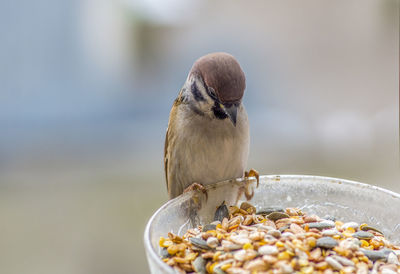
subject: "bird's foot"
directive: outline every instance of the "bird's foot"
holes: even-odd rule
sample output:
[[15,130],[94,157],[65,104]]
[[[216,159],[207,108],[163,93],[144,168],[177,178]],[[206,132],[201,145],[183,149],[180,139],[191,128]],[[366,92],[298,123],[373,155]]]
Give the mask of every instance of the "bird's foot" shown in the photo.
[[256,178],[257,188],[259,185],[259,174],[256,170],[252,169],[251,168],[248,172],[246,171],[245,170],[244,179],[244,184],[239,188],[238,195],[236,201],[240,201],[239,200],[242,194],[244,194],[247,200],[251,200],[254,195],[254,190],[252,184],[253,180],[249,180],[250,177],[254,177]]
[[[197,212],[201,209],[202,205],[202,198],[205,197],[205,201],[209,200],[208,199],[208,194],[206,188],[201,184],[194,182],[186,188],[184,189],[183,194],[188,193],[186,192],[191,192],[191,196],[189,210],[190,210],[189,215],[190,220],[192,225],[195,226],[198,217]],[[203,196],[198,194],[200,194],[201,193],[205,195]]]
[[251,169],[247,172],[246,170],[245,172],[245,176],[244,176],[246,179],[250,177],[255,177],[257,181],[257,188],[259,185],[259,175],[258,171],[254,170],[256,169]]
[[186,193],[192,191],[200,191],[207,196],[207,191],[203,185],[195,182],[193,183],[186,188],[184,189],[183,193]]

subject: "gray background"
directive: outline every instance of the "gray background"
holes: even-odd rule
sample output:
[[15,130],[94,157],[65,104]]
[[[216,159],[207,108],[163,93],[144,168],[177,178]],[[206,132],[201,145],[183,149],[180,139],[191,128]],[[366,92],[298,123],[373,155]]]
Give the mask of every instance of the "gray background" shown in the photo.
[[6,1],[0,3],[0,244],[0,273],[147,273],[142,238],[145,223],[154,211],[167,200],[163,169],[163,143],[170,108],[194,60],[211,51],[226,51],[236,56],[247,76],[247,87],[244,99],[251,126],[251,146],[248,167],[257,169],[261,174],[307,174],[331,176],[356,180],[400,191],[398,130],[399,20],[399,2],[394,0],[298,1],[223,1],[100,0],[64,1],[58,0]]

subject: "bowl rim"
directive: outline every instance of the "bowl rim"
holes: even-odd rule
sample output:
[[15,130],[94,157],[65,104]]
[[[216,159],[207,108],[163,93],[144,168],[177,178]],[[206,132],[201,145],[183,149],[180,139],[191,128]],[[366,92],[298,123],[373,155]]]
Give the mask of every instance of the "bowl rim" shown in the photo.
[[[282,174],[284,175],[260,175],[259,177],[260,179],[265,178],[270,180],[293,179],[299,179],[320,180],[325,181],[330,183],[345,184],[363,188],[368,188],[374,190],[380,191],[387,194],[400,199],[400,194],[390,190],[373,185],[351,180],[337,178],[333,177],[310,175],[295,175],[297,174],[288,175]],[[168,201],[159,208],[150,218],[146,225],[144,233],[144,241],[145,251],[152,260],[156,263],[159,268],[164,269],[169,272],[170,269],[167,266],[161,259],[153,248],[151,244],[150,233],[150,227],[157,215],[172,204],[177,203],[182,197],[191,195],[191,192],[187,192],[176,197]],[[244,180],[248,180],[248,178],[237,178],[218,182],[205,186],[206,189],[213,188],[222,185],[235,182],[243,182]],[[255,180],[254,176],[250,178]]]

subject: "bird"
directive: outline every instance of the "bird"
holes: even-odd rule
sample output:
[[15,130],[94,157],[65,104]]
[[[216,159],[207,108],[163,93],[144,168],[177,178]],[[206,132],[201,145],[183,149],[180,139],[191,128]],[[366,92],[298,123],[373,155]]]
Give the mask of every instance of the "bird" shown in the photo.
[[[196,60],[188,74],[185,82],[173,104],[169,117],[164,149],[164,166],[169,199],[176,197],[192,187],[202,187],[215,182],[236,178],[243,177],[249,153],[249,125],[248,116],[242,101],[246,85],[245,75],[240,65],[233,55],[223,52],[215,52],[203,56]],[[250,170],[251,175],[259,175]]]

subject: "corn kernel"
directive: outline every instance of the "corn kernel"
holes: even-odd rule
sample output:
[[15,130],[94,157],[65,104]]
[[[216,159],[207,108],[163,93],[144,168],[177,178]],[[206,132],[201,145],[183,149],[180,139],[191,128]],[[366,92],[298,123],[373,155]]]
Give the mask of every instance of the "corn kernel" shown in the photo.
[[183,243],[177,245],[178,249],[178,251],[183,252],[186,250],[186,245]]
[[275,246],[276,244],[276,247],[284,247],[284,243],[281,242],[281,241],[277,241],[279,242],[276,242]]
[[186,255],[185,258],[186,260],[191,261],[192,261],[197,257],[198,253],[190,253]]
[[188,261],[186,259],[178,257],[174,257],[174,261],[178,263],[188,263]]
[[365,240],[360,240],[361,243],[361,247],[368,247],[369,245],[369,243]]
[[258,244],[260,246],[264,246],[262,245],[268,244],[263,240],[259,241]]
[[335,221],[335,224],[336,228],[341,228],[342,227],[344,223],[340,221]]
[[234,225],[228,228],[229,232],[230,231],[237,228],[239,225],[237,224],[235,225]]
[[221,251],[217,251],[214,255],[213,257],[213,261],[217,261],[219,257],[222,253]]
[[366,263],[368,263],[369,259],[365,256],[362,256],[358,257],[360,261],[362,261]]
[[226,264],[220,267],[220,269],[224,271],[225,271],[231,267],[233,265],[229,264]]
[[165,240],[163,244],[163,247],[168,247],[174,244],[173,243],[173,242],[169,240]]
[[307,239],[307,243],[310,248],[314,248],[316,245],[316,239],[313,237],[311,237]]
[[253,245],[250,243],[246,243],[243,245],[243,249],[247,250],[248,249],[254,249]]
[[211,230],[207,231],[207,234],[209,234],[213,236],[214,237],[218,236],[217,235],[217,231],[215,230]]
[[334,247],[333,250],[339,254],[339,255],[347,257],[350,253],[350,250],[339,247]]
[[347,227],[346,230],[347,231],[351,233],[355,233],[355,229],[352,227]]
[[209,268],[209,273],[214,273],[214,268],[217,264],[219,262],[215,262],[211,264]]
[[372,239],[370,242],[370,245],[372,245],[374,249],[379,249],[379,248],[382,244],[382,243],[376,240]]
[[288,250],[286,251],[290,256],[294,256],[296,254],[292,252],[293,251]]
[[173,255],[177,253],[178,251],[178,246],[176,245],[170,245],[167,249],[168,253],[171,255]]
[[286,260],[290,259],[290,254],[289,256],[288,252],[284,251],[284,252],[279,253],[277,258],[279,259],[277,260]]
[[213,263],[209,262],[206,264],[206,267],[207,273],[213,273],[213,269],[216,263],[217,262]]
[[165,243],[165,238],[164,237],[160,237],[159,242],[159,246],[162,247],[163,247],[164,241]]

